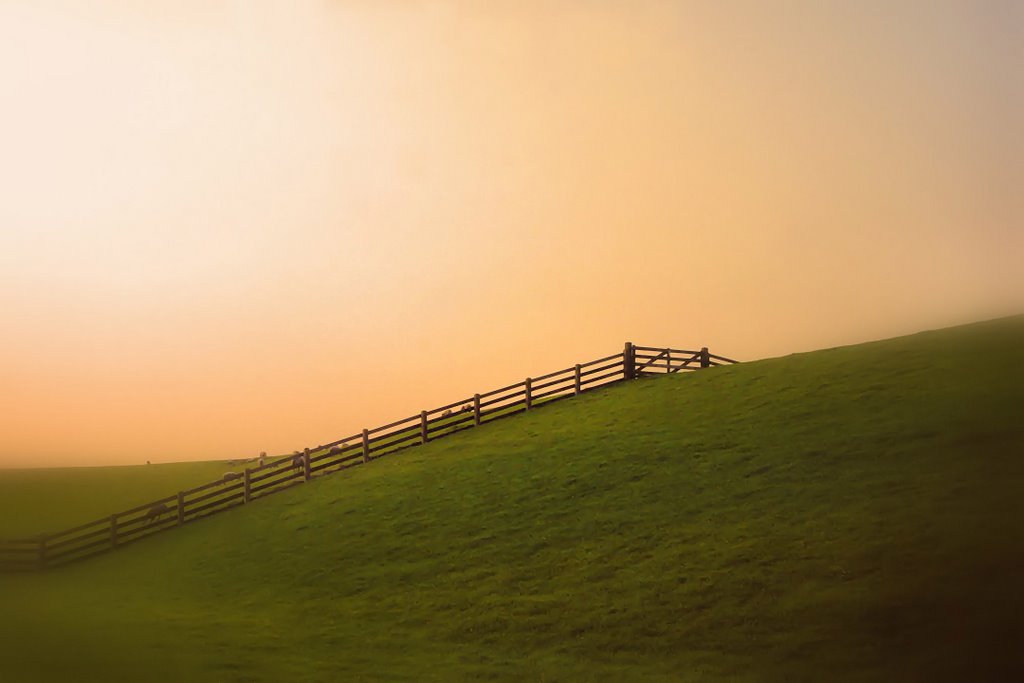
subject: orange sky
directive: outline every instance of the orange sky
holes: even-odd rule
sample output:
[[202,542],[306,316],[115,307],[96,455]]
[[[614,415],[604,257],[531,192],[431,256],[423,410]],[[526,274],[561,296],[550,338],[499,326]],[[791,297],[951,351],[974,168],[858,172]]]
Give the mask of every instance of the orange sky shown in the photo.
[[688,3],[684,2],[126,2],[0,2],[0,465],[100,464],[238,457],[315,445],[431,406],[621,349],[622,342],[700,346],[743,360],[854,342],[1024,310],[1021,196],[1024,12],[1013,2]]

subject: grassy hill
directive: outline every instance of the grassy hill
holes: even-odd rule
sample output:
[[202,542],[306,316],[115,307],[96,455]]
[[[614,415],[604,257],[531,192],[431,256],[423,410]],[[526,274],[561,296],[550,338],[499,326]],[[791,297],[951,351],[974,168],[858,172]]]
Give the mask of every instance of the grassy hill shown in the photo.
[[1020,670],[1024,595],[1018,576],[1024,563],[1024,319],[1020,318],[631,383],[553,405],[326,478],[75,566],[37,576],[0,577],[0,680],[193,680],[197,681],[526,679],[533,680],[1005,680]]

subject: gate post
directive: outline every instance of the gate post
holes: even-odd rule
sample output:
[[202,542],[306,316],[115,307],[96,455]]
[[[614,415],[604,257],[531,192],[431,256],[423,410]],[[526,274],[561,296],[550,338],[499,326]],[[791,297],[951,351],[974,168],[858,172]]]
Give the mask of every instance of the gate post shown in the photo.
[[701,368],[706,368],[710,367],[709,351],[707,347],[702,347],[700,352],[700,356]]
[[626,342],[624,346],[623,359],[624,365],[623,378],[627,380],[636,379],[635,354],[635,350],[633,344],[630,342]]

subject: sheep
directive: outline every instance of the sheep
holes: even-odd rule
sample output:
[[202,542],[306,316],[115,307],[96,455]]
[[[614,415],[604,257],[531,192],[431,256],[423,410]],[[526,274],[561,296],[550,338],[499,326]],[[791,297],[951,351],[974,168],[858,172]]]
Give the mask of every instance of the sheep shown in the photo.
[[230,471],[225,473],[222,477],[222,482],[226,483],[232,481],[242,478],[242,473]]
[[331,455],[336,455],[341,453],[343,448],[344,447],[335,446],[330,449],[328,454]]
[[259,465],[259,467],[263,467],[265,464],[266,459],[267,455],[266,452],[260,452],[258,459]]
[[472,407],[469,405],[464,405],[460,408],[460,412],[468,412],[472,410]]
[[146,514],[145,518],[147,521],[147,525],[151,524],[157,521],[165,514],[170,513],[170,509],[164,502],[151,507]]
[[444,411],[441,415],[442,418],[450,417],[452,414],[452,410],[449,409]]
[[304,455],[298,451],[295,451],[291,458],[292,463],[291,467],[300,469],[304,469]]

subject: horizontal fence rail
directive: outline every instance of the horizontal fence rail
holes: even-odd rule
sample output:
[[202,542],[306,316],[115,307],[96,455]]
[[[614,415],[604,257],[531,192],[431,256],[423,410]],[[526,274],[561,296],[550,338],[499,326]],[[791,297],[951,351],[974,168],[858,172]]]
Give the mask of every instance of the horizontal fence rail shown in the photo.
[[221,478],[69,529],[22,539],[0,540],[0,572],[30,571],[60,566],[106,552],[156,534],[238,506],[326,475],[472,428],[521,413],[598,388],[649,375],[680,373],[739,362],[708,352],[707,348],[692,350],[638,346],[627,342],[621,352],[484,392],[313,448],[271,458],[259,457],[259,464],[226,474]]

